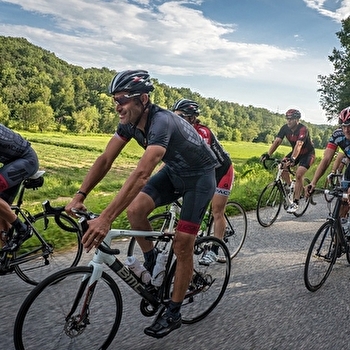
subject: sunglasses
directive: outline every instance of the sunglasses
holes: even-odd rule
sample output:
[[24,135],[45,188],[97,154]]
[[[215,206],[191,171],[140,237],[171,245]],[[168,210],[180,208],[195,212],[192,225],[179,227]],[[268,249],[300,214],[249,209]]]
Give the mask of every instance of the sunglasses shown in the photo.
[[136,94],[128,95],[124,95],[117,97],[113,96],[113,99],[114,103],[121,106],[124,105],[129,102],[130,99],[141,95],[140,93],[134,93]]
[[286,120],[289,121],[294,120],[296,118],[287,117]]
[[342,129],[343,128],[347,128],[350,127],[350,123],[346,124],[341,124]]

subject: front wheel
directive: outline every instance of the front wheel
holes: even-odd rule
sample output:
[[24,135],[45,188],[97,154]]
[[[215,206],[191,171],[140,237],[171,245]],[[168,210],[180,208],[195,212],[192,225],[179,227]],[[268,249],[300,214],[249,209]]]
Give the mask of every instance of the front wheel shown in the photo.
[[81,257],[83,251],[83,247],[81,243],[81,230],[75,221],[66,214],[62,213],[58,216],[54,214],[39,213],[33,216],[31,224],[34,230],[33,236],[22,244],[18,252],[16,252],[13,262],[15,266],[15,270],[19,277],[28,283],[35,285],[51,274],[62,269],[77,265]]
[[308,251],[304,269],[304,280],[306,288],[311,291],[314,292],[320,288],[325,282],[328,277],[337,258],[338,250],[338,246],[336,238],[336,232],[333,223],[330,221],[326,221],[317,232],[312,241]]
[[[15,321],[14,332],[14,341],[16,350],[36,350],[40,349],[51,350],[58,350],[107,349],[114,338],[119,327],[122,315],[122,301],[120,291],[113,278],[104,272],[97,282],[93,291],[88,285],[89,279],[92,274],[92,267],[73,267],[55,273],[36,286],[26,298],[20,308]],[[90,298],[88,310],[84,309],[84,302]]]
[[[228,250],[229,250],[231,259],[236,256],[242,247],[246,237],[247,231],[247,216],[245,211],[243,207],[238,203],[234,201],[231,201],[226,204],[225,209],[225,221],[226,225],[223,240],[227,246]],[[207,233],[207,235],[214,236],[214,226],[215,224],[213,219],[211,219]]]
[[[185,324],[191,324],[200,321],[210,313],[217,305],[224,294],[230,277],[231,261],[228,249],[222,241],[212,236],[206,236],[202,237],[197,237],[194,246],[194,255],[193,274],[192,279],[188,288],[181,308],[182,322]],[[175,276],[176,264],[176,259],[169,271],[165,281],[164,296],[165,299],[170,299],[172,294]],[[202,263],[201,259],[204,254],[211,250],[216,250],[221,262]]]
[[261,226],[266,227],[271,226],[276,220],[281,209],[283,202],[283,195],[282,190],[279,183],[274,181],[266,186],[261,193],[258,199],[257,210],[257,217],[258,221]]

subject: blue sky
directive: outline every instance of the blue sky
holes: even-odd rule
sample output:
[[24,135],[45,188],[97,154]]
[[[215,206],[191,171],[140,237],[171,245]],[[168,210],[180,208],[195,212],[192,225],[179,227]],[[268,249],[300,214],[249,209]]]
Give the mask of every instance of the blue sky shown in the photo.
[[85,67],[104,67],[117,70],[140,68],[148,70],[151,76],[172,87],[186,87],[204,96],[267,109],[274,112],[284,113],[289,108],[299,108],[304,120],[317,124],[326,123],[326,117],[319,104],[317,76],[330,74],[333,68],[328,59],[334,48],[340,48],[336,32],[341,30],[341,20],[350,15],[350,0],[185,0],[181,1],[151,0],[14,0],[0,1],[0,35],[26,38],[30,42],[52,52],[69,63]]

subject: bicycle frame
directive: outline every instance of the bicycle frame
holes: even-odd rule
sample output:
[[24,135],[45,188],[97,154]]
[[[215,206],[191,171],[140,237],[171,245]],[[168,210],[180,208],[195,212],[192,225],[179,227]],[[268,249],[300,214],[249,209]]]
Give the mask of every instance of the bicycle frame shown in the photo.
[[[165,234],[160,231],[143,231],[135,230],[111,229],[108,233],[103,242],[97,249],[92,259],[88,265],[94,268],[91,275],[88,279],[89,284],[87,296],[91,294],[97,282],[102,275],[103,269],[103,264],[105,264],[139,295],[150,303],[154,308],[158,308],[163,303],[155,295],[150,292],[146,284],[118,259],[115,255],[120,253],[119,249],[113,249],[109,248],[112,240],[118,237],[150,237],[167,237],[164,239],[168,239],[174,235],[172,234]],[[70,312],[67,316],[67,321],[74,312],[79,299],[83,296],[79,292]],[[84,310],[88,310],[90,298],[87,298],[84,304],[84,309],[81,315],[85,315]],[[169,252],[169,257],[166,269],[167,271],[170,265],[172,252]],[[85,278],[82,282],[84,288],[81,288],[82,292],[86,285]]]

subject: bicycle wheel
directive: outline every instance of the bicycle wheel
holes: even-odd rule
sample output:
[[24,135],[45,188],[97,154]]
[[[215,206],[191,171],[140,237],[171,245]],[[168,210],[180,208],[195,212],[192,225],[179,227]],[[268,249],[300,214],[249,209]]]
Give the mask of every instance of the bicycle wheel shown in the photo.
[[[230,253],[231,259],[236,256],[242,247],[246,237],[247,231],[247,216],[245,211],[243,207],[238,203],[234,201],[230,201],[226,204],[225,211],[225,215],[226,225],[224,237],[224,241]],[[212,218],[207,231],[207,235],[214,236],[214,221]]]
[[313,292],[319,289],[324,283],[328,277],[337,258],[338,249],[338,245],[335,238],[336,234],[332,221],[327,221],[318,230],[312,241],[308,251],[304,269],[304,281],[307,289]]
[[257,210],[257,217],[258,221],[261,226],[266,227],[271,226],[276,220],[281,209],[283,202],[283,193],[278,182],[272,182],[265,187],[261,193],[258,199]]
[[81,243],[81,232],[76,222],[66,214],[62,213],[57,217],[53,214],[39,213],[33,217],[32,226],[40,235],[45,242],[40,241],[38,236],[34,233],[30,239],[24,242],[14,256],[15,271],[21,279],[28,283],[35,285],[51,274],[62,269],[77,265],[81,257],[83,251],[83,247]]
[[305,194],[305,187],[312,181],[308,180],[310,179],[304,178],[304,181],[302,189],[300,194],[300,198],[297,211],[293,213],[296,217],[299,217],[303,215],[306,211],[310,203],[310,198],[312,197],[307,197]]
[[[26,298],[20,308],[15,321],[14,330],[14,341],[16,350],[36,350],[40,349],[51,350],[58,350],[107,349],[118,331],[122,315],[122,301],[120,291],[116,283],[107,273],[103,272],[101,279],[97,282],[93,294],[88,294],[87,286],[92,272],[92,267],[73,267],[58,272],[50,276],[32,290]],[[91,298],[89,308],[86,313],[88,317],[80,317],[86,297]]]
[[[221,299],[226,289],[229,280],[231,265],[230,255],[226,246],[221,240],[211,236],[206,236],[202,237],[197,237],[194,247],[194,261],[193,276],[181,308],[182,322],[186,324],[191,324],[200,321],[210,313],[217,305]],[[219,247],[218,255],[226,257],[226,262],[222,263],[216,262],[212,263],[207,266],[199,264],[199,261],[203,254],[214,245]],[[176,259],[170,269],[165,281],[164,296],[165,300],[171,298],[172,293],[176,267]]]

